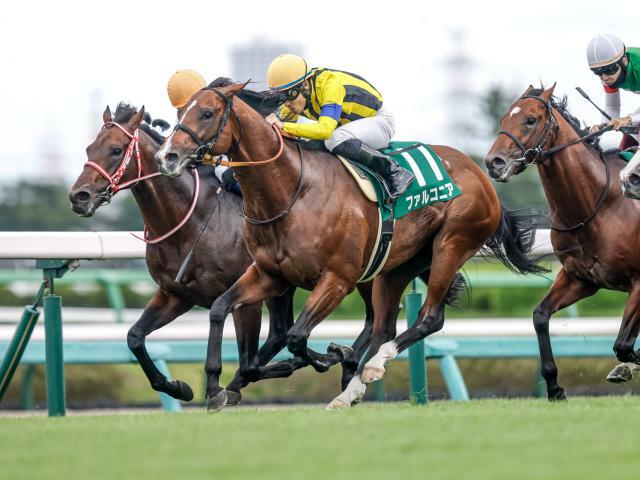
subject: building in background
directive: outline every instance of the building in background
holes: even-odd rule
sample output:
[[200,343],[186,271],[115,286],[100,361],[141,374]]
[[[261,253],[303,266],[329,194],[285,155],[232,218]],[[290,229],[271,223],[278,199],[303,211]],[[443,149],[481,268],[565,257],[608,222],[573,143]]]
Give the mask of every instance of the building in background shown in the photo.
[[232,75],[234,80],[241,82],[251,79],[253,85],[250,87],[255,90],[263,90],[267,89],[266,78],[267,69],[270,63],[274,58],[283,53],[291,53],[304,56],[303,47],[299,44],[290,44],[274,42],[260,37],[256,37],[250,42],[232,47],[231,52],[231,57]]

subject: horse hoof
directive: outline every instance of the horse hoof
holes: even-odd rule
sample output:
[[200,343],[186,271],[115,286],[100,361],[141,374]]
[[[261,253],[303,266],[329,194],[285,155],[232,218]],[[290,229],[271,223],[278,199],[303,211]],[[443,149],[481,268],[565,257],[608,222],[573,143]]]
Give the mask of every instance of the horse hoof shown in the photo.
[[317,373],[324,373],[328,371],[331,365],[325,363],[320,361],[312,361],[311,364]]
[[227,392],[223,389],[217,394],[213,397],[207,397],[206,401],[207,407],[207,413],[216,413],[223,409],[227,402]]
[[351,362],[355,361],[354,359],[355,351],[350,347],[345,345],[341,345],[331,342],[327,349],[327,353],[335,353],[339,355],[341,363],[347,362]]
[[381,367],[367,366],[365,364],[361,377],[361,381],[366,384],[371,383],[375,381],[381,380],[384,376],[385,372],[385,368]]
[[187,383],[180,380],[176,380],[175,383],[178,389],[178,395],[173,398],[186,402],[193,400],[194,396],[193,392],[191,388]]
[[231,390],[226,390],[227,398],[226,406],[236,406],[240,404],[241,402],[242,396],[240,392]]
[[548,400],[551,401],[565,401],[567,400],[567,396],[565,391],[562,387],[558,387],[558,388],[555,392],[551,393],[548,394]]
[[617,366],[607,375],[606,380],[611,383],[617,384],[629,382],[633,377],[633,373],[631,369],[626,364],[622,364]]
[[342,410],[351,408],[351,404],[350,404],[344,400],[339,397],[335,397],[325,408],[325,410],[331,411],[336,410]]

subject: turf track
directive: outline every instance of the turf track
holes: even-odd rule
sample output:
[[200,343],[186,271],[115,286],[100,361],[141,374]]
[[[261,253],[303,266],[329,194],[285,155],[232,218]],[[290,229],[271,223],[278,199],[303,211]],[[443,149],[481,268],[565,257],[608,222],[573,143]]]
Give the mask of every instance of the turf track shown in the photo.
[[177,414],[164,413],[73,417],[50,419],[44,417],[0,418],[0,478],[7,479],[216,479],[409,479],[583,479],[636,478],[640,469],[638,435],[640,424],[640,397],[575,398],[564,404],[551,404],[543,400],[485,400],[466,403],[434,402],[425,407],[402,404],[365,404],[345,412],[326,412],[319,407],[298,407],[282,409],[227,409],[217,415],[208,415],[202,411]]

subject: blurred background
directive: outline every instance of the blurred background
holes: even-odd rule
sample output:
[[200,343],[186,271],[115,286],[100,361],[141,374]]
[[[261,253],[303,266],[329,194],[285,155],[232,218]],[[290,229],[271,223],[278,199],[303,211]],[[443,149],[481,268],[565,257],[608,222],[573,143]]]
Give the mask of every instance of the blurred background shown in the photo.
[[[152,116],[175,123],[175,113],[166,96],[166,82],[174,71],[188,67],[201,72],[208,81],[224,75],[239,81],[252,80],[254,89],[263,90],[268,63],[283,51],[303,55],[310,65],[347,70],[365,77],[383,93],[385,104],[396,113],[397,139],[455,146],[480,161],[495,138],[499,118],[529,84],[549,86],[557,81],[556,95],[569,97],[569,110],[587,125],[600,122],[600,114],[573,90],[579,85],[602,107],[605,99],[599,80],[588,70],[584,50],[594,33],[614,33],[629,46],[640,46],[639,24],[640,10],[630,0],[609,4],[578,1],[541,0],[532,5],[504,1],[414,2],[348,2],[331,0],[315,3],[290,2],[120,1],[80,4],[65,0],[54,2],[17,2],[0,17],[0,106],[1,165],[0,188],[0,230],[142,230],[142,221],[132,197],[126,192],[117,196],[112,207],[99,209],[92,219],[77,218],[71,211],[66,192],[86,162],[85,149],[101,127],[103,110],[122,101],[145,107]],[[459,316],[528,316],[545,291],[545,286],[512,288],[475,288]],[[522,360],[526,366],[496,370],[496,361],[488,360],[462,366],[485,374],[466,378],[495,378],[491,386],[478,386],[474,394],[531,394],[537,361]],[[496,185],[503,202],[510,208],[533,207],[546,212],[546,202],[534,167],[506,185]],[[109,307],[109,298],[97,285],[65,286],[65,305],[84,307]],[[625,296],[604,292],[580,304],[580,315],[620,315]],[[615,359],[572,366],[578,392],[600,383]],[[33,295],[33,283],[8,282],[0,286],[0,306],[23,306]],[[115,377],[112,385],[128,384],[128,375],[134,375],[142,399],[154,397],[137,366],[102,367]],[[154,286],[135,282],[122,288],[128,308],[143,308]],[[357,299],[349,298],[336,314],[336,318],[361,318],[362,311]],[[292,388],[289,380],[272,383],[279,392],[299,389],[301,399],[310,399],[311,383]],[[622,114],[638,109],[637,97],[622,91]],[[69,388],[93,393],[86,369],[76,369],[83,378]],[[137,389],[100,394],[106,402],[119,402]],[[398,399],[406,394],[406,370],[396,378]],[[98,265],[144,269],[144,261]],[[602,138],[604,146],[615,147],[620,134],[609,133]],[[525,381],[504,380],[504,374],[525,371]],[[435,372],[433,396],[442,395],[442,386]],[[4,261],[4,268],[22,267],[25,263]],[[255,397],[266,395],[260,386]],[[470,269],[494,268],[470,265]]]

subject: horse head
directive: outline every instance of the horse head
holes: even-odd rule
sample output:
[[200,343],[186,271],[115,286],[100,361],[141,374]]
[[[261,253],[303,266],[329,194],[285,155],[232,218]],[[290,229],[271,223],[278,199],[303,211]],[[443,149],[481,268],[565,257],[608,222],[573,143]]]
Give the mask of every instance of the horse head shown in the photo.
[[531,85],[516,102],[512,104],[508,111],[500,120],[500,130],[497,138],[484,159],[485,164],[491,177],[500,182],[507,182],[512,175],[517,175],[523,172],[526,167],[540,159],[540,155],[549,141],[555,121],[551,109],[551,102],[555,85],[536,96],[531,93],[535,90]]
[[116,112],[115,121],[108,106],[103,114],[104,124],[96,138],[86,149],[88,159],[83,170],[69,191],[69,197],[73,212],[85,217],[92,216],[99,206],[109,203],[114,193],[132,182],[119,183],[126,178],[135,178],[136,173],[140,178],[142,168],[139,148],[137,131],[141,124],[145,115],[143,106],[138,112],[135,108],[120,103]]
[[234,84],[218,87],[209,86],[195,93],[179,113],[179,122],[155,156],[160,171],[164,174],[170,176],[180,176],[187,167],[200,163],[208,157],[226,154],[231,147],[234,139],[235,132],[240,131],[241,127],[233,109],[233,99],[245,86],[246,84]]

